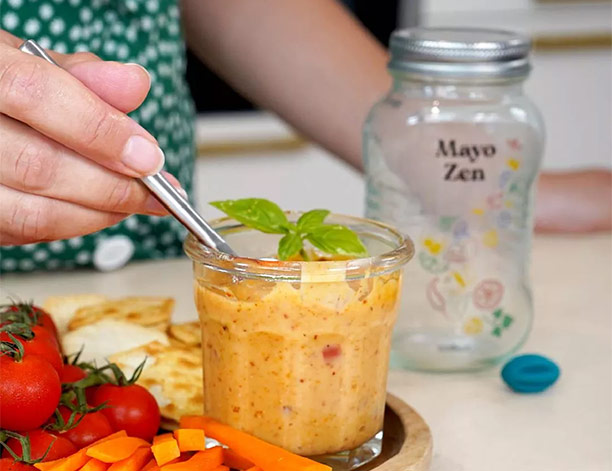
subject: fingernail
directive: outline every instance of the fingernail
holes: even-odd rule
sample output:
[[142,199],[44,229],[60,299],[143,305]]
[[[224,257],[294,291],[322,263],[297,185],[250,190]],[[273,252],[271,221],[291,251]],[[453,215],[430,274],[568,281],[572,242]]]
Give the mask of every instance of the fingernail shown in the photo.
[[151,76],[147,69],[143,66],[137,63],[129,62],[128,63],[124,63],[124,65],[133,66],[137,66],[147,74],[149,80],[149,84],[151,84]]
[[123,150],[121,159],[124,164],[131,169],[140,174],[147,175],[151,175],[160,171],[163,167],[165,158],[162,150],[153,142],[140,135],[133,135],[128,140]]
[[147,198],[145,202],[145,209],[147,213],[152,214],[157,214],[164,215],[168,213],[167,209],[152,195]]

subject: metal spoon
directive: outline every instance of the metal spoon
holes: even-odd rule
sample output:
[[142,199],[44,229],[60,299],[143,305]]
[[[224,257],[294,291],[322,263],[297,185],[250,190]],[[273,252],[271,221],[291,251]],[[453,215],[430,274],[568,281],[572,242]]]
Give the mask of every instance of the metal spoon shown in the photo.
[[[167,210],[203,244],[214,250],[232,255],[237,255],[227,243],[201,216],[190,204],[170,183],[160,172],[153,175],[144,177],[140,179],[142,182]],[[44,49],[33,40],[27,40],[18,48],[24,52],[42,58],[51,63],[59,67],[59,65],[48,55]]]

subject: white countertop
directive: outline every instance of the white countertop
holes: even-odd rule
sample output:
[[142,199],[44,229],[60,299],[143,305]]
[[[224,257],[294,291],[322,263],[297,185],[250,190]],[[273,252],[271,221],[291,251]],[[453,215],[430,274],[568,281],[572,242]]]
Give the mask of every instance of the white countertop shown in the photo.
[[[612,323],[612,238],[608,234],[577,237],[535,237],[532,270],[535,299],[535,321],[532,335],[522,351],[541,353],[554,359],[562,369],[562,377],[549,391],[539,395],[520,395],[510,392],[501,381],[498,368],[471,374],[428,374],[392,371],[389,378],[389,390],[413,406],[431,426],[434,442],[433,471],[610,471],[612,464]],[[321,153],[308,149],[285,158],[281,156],[201,159],[198,164],[202,179],[197,197],[202,202],[224,198],[256,195],[272,198],[287,208],[302,209],[335,204],[332,210],[360,214],[363,206],[363,189],[359,175]],[[42,302],[47,295],[96,292],[112,296],[145,294],[174,296],[177,300],[176,321],[196,318],[192,299],[191,264],[185,259],[133,264],[116,272],[102,273],[83,271],[52,275],[39,274],[4,276],[0,288],[3,299],[11,295]],[[330,196],[331,188],[342,190]],[[215,213],[206,208],[208,216]]]

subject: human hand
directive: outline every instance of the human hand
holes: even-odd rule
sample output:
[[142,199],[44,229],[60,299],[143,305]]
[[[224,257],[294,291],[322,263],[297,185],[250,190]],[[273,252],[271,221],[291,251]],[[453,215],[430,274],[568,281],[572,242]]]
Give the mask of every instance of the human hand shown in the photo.
[[[17,50],[22,41],[0,29],[0,245],[16,245],[71,237],[90,233],[114,224],[132,213],[166,215],[165,210],[136,178],[158,172],[164,164],[164,156],[154,137],[125,114],[137,108],[145,98],[150,86],[150,79],[145,69],[137,65],[106,62],[89,53],[51,54],[62,68]],[[177,180],[166,174],[174,186],[180,187]]]

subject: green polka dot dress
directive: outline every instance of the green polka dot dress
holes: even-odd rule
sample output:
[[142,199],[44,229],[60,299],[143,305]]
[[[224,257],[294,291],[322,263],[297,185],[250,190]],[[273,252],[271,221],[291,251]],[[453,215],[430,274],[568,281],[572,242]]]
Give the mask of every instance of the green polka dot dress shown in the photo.
[[[148,69],[152,80],[151,90],[143,105],[129,115],[156,137],[166,156],[165,169],[177,177],[187,192],[191,190],[195,151],[193,127],[194,109],[184,77],[185,63],[185,51],[180,26],[180,14],[177,0],[0,0],[0,27],[21,38],[35,39],[42,47],[65,53],[89,51],[106,60],[139,63]],[[184,228],[172,218],[133,215],[114,226],[97,233],[67,240],[21,246],[0,247],[0,272],[71,269],[78,267],[94,267],[101,270],[118,268],[130,260],[179,256],[182,252],[182,241],[185,235]]]

